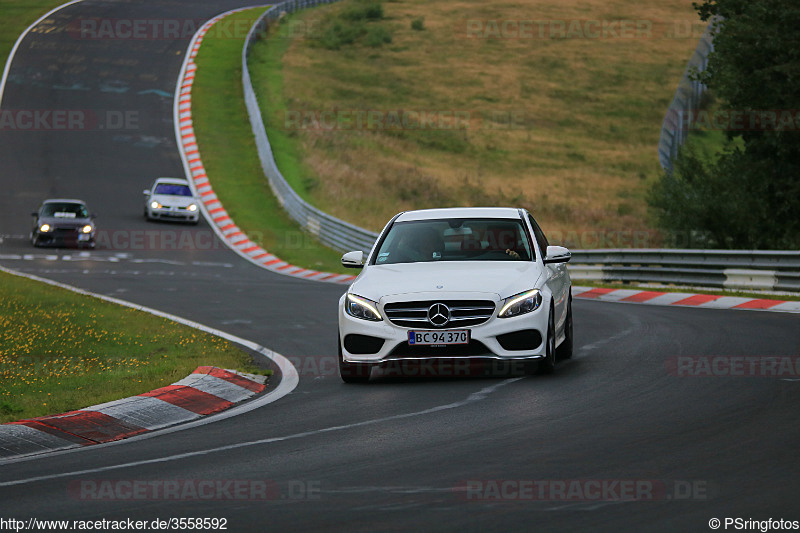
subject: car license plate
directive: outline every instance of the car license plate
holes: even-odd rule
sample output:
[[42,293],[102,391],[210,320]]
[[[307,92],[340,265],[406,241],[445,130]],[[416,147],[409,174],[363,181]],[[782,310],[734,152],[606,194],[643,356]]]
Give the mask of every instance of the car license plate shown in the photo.
[[408,331],[408,345],[447,345],[468,344],[470,340],[470,330],[465,329],[461,330],[427,331]]

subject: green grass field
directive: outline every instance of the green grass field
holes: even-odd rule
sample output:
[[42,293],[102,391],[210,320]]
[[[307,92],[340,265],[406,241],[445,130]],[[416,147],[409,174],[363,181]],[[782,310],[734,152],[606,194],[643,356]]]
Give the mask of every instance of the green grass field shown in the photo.
[[228,341],[149,314],[6,273],[0,273],[0,307],[3,311],[0,321],[0,422],[69,411],[137,394],[167,385],[186,376],[199,366],[207,365],[253,372],[259,371],[252,363],[249,355]]
[[[254,241],[270,252],[288,262],[317,270],[346,273],[340,262],[341,254],[319,244],[288,217],[275,198],[261,168],[243,98],[241,79],[241,54],[245,39],[229,37],[211,30],[207,35],[195,60],[198,66],[196,77],[192,89],[192,114],[195,133],[205,169],[216,194],[237,225]],[[270,142],[282,169],[296,179],[304,174],[296,146],[284,136],[270,134]],[[281,49],[269,48],[266,53],[254,59],[262,67],[258,71],[262,81],[280,69],[279,58]],[[235,25],[243,21],[254,22],[263,10],[259,8],[231,15],[225,22]]]

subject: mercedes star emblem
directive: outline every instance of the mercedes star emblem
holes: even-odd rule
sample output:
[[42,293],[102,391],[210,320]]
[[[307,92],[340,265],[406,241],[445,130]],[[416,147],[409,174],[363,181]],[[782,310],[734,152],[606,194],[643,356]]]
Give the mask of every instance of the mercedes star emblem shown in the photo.
[[450,320],[450,309],[444,304],[440,303],[436,303],[429,308],[427,313],[428,321],[433,325],[437,327],[444,327]]

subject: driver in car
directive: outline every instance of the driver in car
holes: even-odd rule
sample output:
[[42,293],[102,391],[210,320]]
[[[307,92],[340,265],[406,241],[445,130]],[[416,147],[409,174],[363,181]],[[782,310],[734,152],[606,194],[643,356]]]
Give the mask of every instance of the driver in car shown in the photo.
[[425,227],[411,228],[403,234],[397,244],[396,255],[396,262],[426,262],[440,259],[443,247],[443,241],[441,237],[433,228]]

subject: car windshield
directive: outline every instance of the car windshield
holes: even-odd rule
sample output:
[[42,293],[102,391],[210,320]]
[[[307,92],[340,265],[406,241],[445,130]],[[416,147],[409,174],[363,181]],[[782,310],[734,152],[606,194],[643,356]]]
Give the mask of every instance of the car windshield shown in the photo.
[[44,204],[41,210],[41,216],[47,217],[64,218],[88,218],[88,213],[84,205],[79,203],[63,202],[49,202]]
[[192,197],[191,189],[186,185],[174,184],[162,183],[155,186],[154,194],[163,195],[167,195]]
[[533,259],[526,233],[519,219],[438,219],[433,220],[398,222],[393,224],[380,246],[374,260],[376,265],[438,261],[529,261]]

